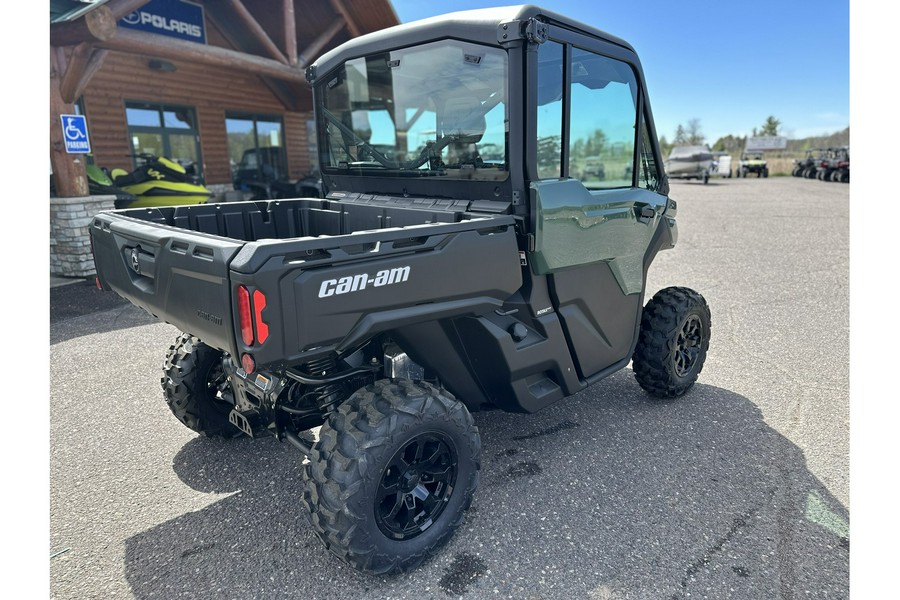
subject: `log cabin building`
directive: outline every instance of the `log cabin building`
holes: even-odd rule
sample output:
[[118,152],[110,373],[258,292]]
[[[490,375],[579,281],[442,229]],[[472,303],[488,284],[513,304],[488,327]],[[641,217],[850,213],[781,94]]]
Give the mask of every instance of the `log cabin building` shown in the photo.
[[[324,52],[356,36],[398,24],[398,18],[389,0],[50,0],[50,156],[57,197],[84,197],[89,195],[84,165],[88,160],[101,167],[134,170],[143,152],[193,163],[209,189],[221,191],[232,187],[232,171],[247,149],[267,147],[286,178],[299,179],[317,167],[311,92],[305,78],[305,68]],[[85,115],[92,154],[67,153],[60,115]]]

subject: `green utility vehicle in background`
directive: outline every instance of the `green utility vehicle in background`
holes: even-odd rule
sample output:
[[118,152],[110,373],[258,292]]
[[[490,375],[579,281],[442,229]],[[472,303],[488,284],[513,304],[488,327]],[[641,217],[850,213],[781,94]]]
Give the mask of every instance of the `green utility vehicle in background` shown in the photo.
[[767,162],[764,158],[763,152],[759,151],[746,151],[742,153],[737,172],[737,177],[746,177],[753,172],[759,177],[768,177],[769,173]]
[[533,413],[581,391],[631,364],[638,385],[655,398],[675,398],[691,389],[703,367],[710,341],[710,310],[702,295],[684,286],[660,289],[644,304],[648,269],[658,252],[673,247],[677,239],[676,209],[663,168],[641,63],[628,42],[534,5],[462,12],[398,26],[354,39],[320,57],[305,73],[313,91],[324,198],[296,198],[113,211],[98,214],[90,225],[99,283],[182,330],[167,353],[161,383],[169,408],[186,427],[208,436],[271,435],[295,445],[303,454],[301,504],[312,529],[330,551],[354,567],[380,574],[413,569],[450,539],[476,494],[481,464],[481,440],[471,412],[490,409]]

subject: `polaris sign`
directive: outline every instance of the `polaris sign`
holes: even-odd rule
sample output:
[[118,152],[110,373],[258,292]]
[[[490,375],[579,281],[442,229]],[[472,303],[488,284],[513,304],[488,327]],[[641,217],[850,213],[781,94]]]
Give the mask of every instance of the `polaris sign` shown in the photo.
[[135,29],[151,33],[164,35],[199,43],[206,43],[204,13],[203,6],[182,0],[152,0],[140,8],[122,18],[118,23],[123,27]]

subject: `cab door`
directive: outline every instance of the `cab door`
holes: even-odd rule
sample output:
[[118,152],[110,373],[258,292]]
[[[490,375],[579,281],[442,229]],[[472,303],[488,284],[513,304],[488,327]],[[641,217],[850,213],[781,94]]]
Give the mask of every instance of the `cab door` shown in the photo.
[[547,277],[553,305],[563,325],[580,377],[588,378],[627,359],[632,352],[641,311],[647,253],[667,205],[667,196],[659,189],[662,180],[648,107],[645,101],[640,67],[634,52],[567,31],[550,29],[552,38],[540,45],[532,57],[537,67],[530,70],[535,80],[533,99],[536,138],[529,185],[534,246],[529,259],[534,274]]

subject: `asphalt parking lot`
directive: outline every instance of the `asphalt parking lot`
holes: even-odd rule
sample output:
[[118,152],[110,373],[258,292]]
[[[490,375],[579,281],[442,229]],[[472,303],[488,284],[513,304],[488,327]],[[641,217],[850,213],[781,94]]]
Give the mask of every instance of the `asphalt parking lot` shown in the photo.
[[364,575],[342,565],[315,538],[300,511],[300,453],[272,439],[208,440],[186,429],[167,410],[159,385],[163,357],[178,332],[115,296],[80,283],[50,290],[50,597],[55,599],[254,598],[354,599],[505,598],[528,600],[830,599],[849,598],[849,186],[788,177],[673,182],[671,196],[678,201],[679,240],[675,249],[660,254],[650,271],[646,296],[670,284],[692,287],[705,295],[712,312],[712,343],[698,384],[686,397],[666,403],[648,398],[627,369],[535,415],[476,413],[483,448],[481,482],[464,525],[438,555],[414,572],[390,579]]

